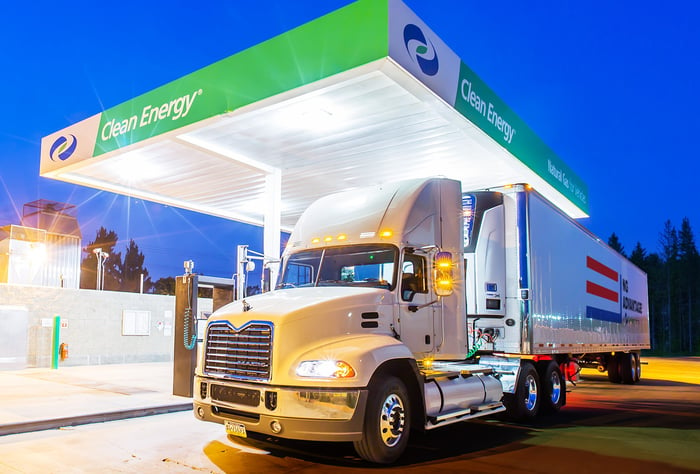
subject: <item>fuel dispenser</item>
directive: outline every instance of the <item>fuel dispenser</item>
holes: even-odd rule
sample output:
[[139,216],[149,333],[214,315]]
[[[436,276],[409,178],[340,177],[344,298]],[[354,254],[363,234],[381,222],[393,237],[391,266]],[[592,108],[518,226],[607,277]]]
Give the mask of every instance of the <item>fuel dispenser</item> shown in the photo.
[[190,260],[184,263],[185,274],[176,278],[175,293],[175,314],[173,364],[173,395],[188,397],[192,397],[194,371],[196,366],[198,341],[198,313],[197,300],[199,287],[211,287],[213,292],[213,311],[233,301],[234,288],[235,284],[233,279],[218,278],[199,275],[193,272],[194,262]]

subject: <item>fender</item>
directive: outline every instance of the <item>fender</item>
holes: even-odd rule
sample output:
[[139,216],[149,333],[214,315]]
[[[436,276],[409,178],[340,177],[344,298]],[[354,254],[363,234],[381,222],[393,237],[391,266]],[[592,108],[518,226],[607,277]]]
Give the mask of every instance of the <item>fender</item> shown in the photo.
[[[365,335],[351,335],[325,340],[318,346],[301,354],[290,366],[289,373],[290,378],[299,379],[295,372],[296,368],[302,361],[313,360],[343,360],[354,368],[356,376],[342,381],[343,386],[354,387],[364,387],[368,385],[372,376],[381,365],[390,360],[403,359],[414,360],[414,356],[403,343],[388,335],[367,334]],[[336,386],[339,381],[334,379],[329,385]],[[318,379],[320,383],[329,379]],[[324,382],[317,385],[326,385]]]

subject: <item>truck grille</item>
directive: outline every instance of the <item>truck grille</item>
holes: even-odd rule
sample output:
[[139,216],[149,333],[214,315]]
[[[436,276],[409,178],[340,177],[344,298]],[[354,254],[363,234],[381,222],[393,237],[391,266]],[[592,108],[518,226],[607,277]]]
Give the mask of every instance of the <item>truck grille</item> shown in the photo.
[[207,330],[205,361],[204,371],[207,375],[245,380],[270,381],[272,334],[272,324],[265,322],[251,322],[238,329],[234,328],[231,324],[225,321],[219,321],[210,323]]

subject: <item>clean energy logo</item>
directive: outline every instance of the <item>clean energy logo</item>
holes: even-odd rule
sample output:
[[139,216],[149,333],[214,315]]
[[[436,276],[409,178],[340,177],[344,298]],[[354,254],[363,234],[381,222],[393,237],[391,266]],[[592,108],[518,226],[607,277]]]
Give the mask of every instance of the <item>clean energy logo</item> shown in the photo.
[[[593,296],[596,306],[586,306],[586,315],[588,318],[620,323],[622,321],[620,307],[620,283],[619,274],[613,269],[596,260],[587,255],[586,267],[593,272],[595,279],[604,284],[602,285],[589,280],[586,281],[586,293]],[[608,309],[598,307],[607,305]],[[618,311],[610,311],[614,307]]]
[[65,136],[61,136],[55,140],[50,149],[49,156],[52,161],[66,161],[75,152],[77,145],[77,140],[75,136],[71,134]]
[[423,73],[429,76],[433,76],[437,74],[439,67],[439,63],[437,53],[432,42],[428,41],[420,28],[414,24],[407,24],[404,29],[403,36],[406,49],[411,59],[417,63]]

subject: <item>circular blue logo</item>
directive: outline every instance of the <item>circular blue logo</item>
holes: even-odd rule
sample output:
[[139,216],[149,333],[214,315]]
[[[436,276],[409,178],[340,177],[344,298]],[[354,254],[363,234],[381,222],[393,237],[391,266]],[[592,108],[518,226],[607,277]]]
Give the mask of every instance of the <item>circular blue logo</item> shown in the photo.
[[74,135],[70,134],[69,135],[58,137],[52,145],[49,152],[49,156],[52,161],[65,161],[75,152],[77,145],[77,139]]
[[428,41],[420,28],[414,24],[407,24],[403,30],[404,41],[407,51],[412,60],[417,63],[423,73],[429,76],[433,76],[437,74],[439,67],[438,57],[435,49],[432,43]]

